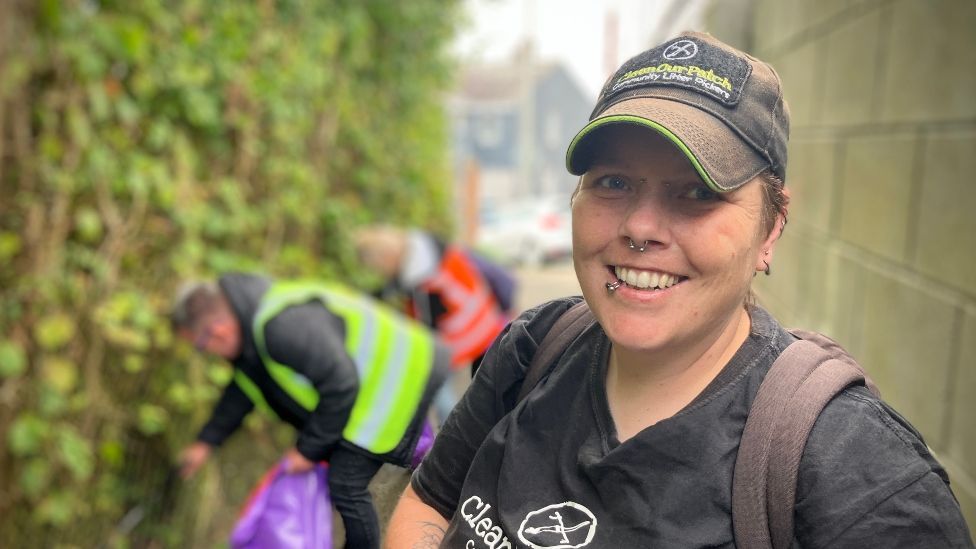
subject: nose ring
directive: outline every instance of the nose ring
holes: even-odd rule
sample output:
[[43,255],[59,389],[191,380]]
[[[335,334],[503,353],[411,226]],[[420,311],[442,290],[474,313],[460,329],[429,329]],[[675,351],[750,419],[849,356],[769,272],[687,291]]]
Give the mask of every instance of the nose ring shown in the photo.
[[649,241],[647,240],[643,241],[642,245],[638,247],[635,243],[631,238],[628,238],[629,242],[629,248],[632,249],[637,249],[640,253],[644,253],[647,245]]

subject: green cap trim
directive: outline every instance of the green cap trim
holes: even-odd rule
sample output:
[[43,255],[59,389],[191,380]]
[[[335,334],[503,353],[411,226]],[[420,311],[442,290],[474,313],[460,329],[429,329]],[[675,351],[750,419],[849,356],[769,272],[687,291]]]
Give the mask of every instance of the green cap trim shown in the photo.
[[612,123],[628,123],[640,125],[653,129],[673,143],[689,160],[696,171],[709,188],[720,193],[727,193],[730,189],[724,189],[715,182],[706,171],[690,148],[686,146],[682,140],[667,128],[653,121],[638,116],[628,115],[613,115],[593,120],[575,136],[568,149],[566,159],[567,168],[572,174],[573,170],[571,159],[577,147],[583,139],[597,129]]

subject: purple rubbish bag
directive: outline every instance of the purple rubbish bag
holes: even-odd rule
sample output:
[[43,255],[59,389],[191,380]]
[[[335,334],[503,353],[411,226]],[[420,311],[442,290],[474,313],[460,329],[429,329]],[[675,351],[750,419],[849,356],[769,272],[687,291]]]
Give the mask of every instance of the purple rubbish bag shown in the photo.
[[308,472],[296,474],[284,473],[284,460],[271,468],[252,492],[235,525],[230,538],[230,546],[235,549],[332,549],[332,513],[327,481],[327,465],[319,463]]
[[421,434],[412,456],[411,469],[416,469],[420,464],[433,445],[434,433],[429,421],[425,421]]

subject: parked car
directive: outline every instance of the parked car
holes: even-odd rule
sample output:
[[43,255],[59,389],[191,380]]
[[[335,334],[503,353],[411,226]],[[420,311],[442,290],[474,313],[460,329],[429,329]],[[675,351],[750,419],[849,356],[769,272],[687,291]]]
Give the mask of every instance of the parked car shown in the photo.
[[568,258],[572,253],[570,200],[565,196],[549,196],[526,199],[501,207],[486,209],[482,212],[477,237],[478,248],[487,255],[501,262],[519,265],[537,265]]

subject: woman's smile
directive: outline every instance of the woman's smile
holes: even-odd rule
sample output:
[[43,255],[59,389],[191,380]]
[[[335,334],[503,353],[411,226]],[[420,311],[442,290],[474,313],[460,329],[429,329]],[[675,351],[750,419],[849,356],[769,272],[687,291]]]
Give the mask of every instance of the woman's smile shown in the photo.
[[628,287],[639,290],[661,291],[672,287],[684,281],[688,277],[652,269],[646,269],[616,265],[612,265],[607,268],[617,280]]

